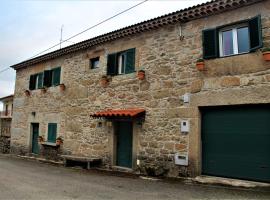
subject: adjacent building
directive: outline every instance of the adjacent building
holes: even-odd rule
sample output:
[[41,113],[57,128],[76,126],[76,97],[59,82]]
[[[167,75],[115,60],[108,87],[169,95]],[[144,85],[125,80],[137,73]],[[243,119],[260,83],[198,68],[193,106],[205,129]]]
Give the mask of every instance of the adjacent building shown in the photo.
[[[125,169],[151,175],[162,175],[171,177],[209,175],[270,182],[270,62],[263,59],[262,49],[270,46],[270,0],[215,0],[210,2],[182,10],[102,35],[11,66],[16,70],[16,84],[14,98],[14,110],[11,139],[11,152],[17,154],[38,154],[44,146],[54,146],[58,137],[63,138],[62,154],[68,154],[102,158],[103,168]],[[137,72],[143,73],[143,76],[137,77]],[[46,141],[38,144],[38,139]]]
[[0,152],[3,153],[9,153],[10,147],[10,140],[11,132],[10,134],[12,118],[13,108],[13,95],[10,95],[5,97],[0,98],[0,100],[3,104],[3,108],[1,112],[0,113]]

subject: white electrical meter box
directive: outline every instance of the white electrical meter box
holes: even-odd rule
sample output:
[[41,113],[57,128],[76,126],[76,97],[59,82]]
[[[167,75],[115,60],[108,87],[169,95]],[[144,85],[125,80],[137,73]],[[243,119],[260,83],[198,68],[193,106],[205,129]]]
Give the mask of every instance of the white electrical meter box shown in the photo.
[[176,153],[175,156],[175,164],[178,165],[184,166],[188,166],[188,155],[184,154]]
[[181,123],[181,127],[180,125],[181,132],[185,133],[189,132],[190,127],[189,122],[188,120],[182,120]]
[[190,101],[190,94],[189,93],[185,93],[182,97],[183,102],[185,103],[189,103]]

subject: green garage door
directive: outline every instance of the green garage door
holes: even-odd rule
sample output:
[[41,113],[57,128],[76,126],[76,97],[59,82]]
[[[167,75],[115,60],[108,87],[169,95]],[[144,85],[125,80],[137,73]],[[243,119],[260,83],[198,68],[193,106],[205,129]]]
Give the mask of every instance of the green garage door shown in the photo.
[[268,182],[270,182],[270,106],[263,105],[251,106],[223,107],[218,107],[202,109],[202,174],[209,175],[227,177]]

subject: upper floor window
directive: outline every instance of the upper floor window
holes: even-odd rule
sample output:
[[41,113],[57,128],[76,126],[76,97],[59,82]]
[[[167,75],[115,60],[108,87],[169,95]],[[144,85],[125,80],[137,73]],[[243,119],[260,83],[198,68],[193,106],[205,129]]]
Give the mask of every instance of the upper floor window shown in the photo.
[[135,71],[135,48],[131,49],[124,51],[111,54],[108,55],[107,66],[107,75],[111,75],[126,74],[131,73]]
[[99,67],[99,57],[94,58],[90,59],[90,67],[91,69],[95,69]]
[[232,26],[228,26],[218,27],[213,29],[203,30],[203,51],[205,59],[228,56],[246,53],[250,52],[262,47],[261,24],[261,18],[262,17],[258,16],[248,20],[242,22]]
[[221,57],[226,56],[245,53],[249,52],[250,48],[249,29],[250,28],[246,25],[239,25],[239,26],[227,28],[220,30],[219,33],[220,55]]
[[43,72],[39,72],[41,73],[35,74],[30,76],[29,89],[31,90],[40,89],[44,87],[47,87],[56,86],[60,84],[61,71],[61,67],[58,67],[50,70],[46,70]]

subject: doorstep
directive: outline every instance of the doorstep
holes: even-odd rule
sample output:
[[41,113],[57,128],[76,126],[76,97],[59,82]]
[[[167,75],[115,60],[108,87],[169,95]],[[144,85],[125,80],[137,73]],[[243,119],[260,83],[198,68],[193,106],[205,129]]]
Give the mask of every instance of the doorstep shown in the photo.
[[112,166],[112,170],[120,172],[131,173],[135,172],[134,171],[133,169],[119,166]]
[[227,178],[220,177],[208,176],[200,175],[202,176],[198,176],[192,179],[194,182],[206,184],[215,184],[227,186],[241,187],[250,188],[270,188],[270,184],[269,183],[265,183],[252,181],[243,180]]

